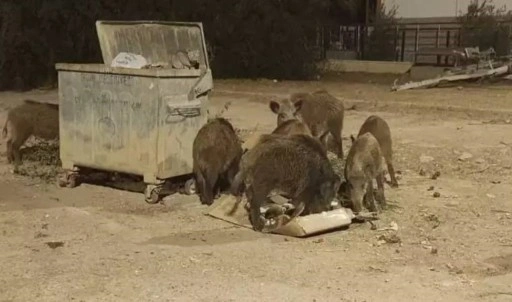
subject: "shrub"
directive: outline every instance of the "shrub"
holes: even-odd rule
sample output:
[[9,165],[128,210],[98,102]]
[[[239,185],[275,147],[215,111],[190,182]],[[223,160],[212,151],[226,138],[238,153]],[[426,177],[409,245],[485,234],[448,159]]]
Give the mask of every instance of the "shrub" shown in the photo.
[[496,7],[492,1],[484,1],[480,5],[473,3],[469,5],[466,13],[458,18],[462,25],[461,42],[466,47],[473,47],[477,46],[482,50],[488,49],[489,47],[493,47],[498,55],[508,55],[510,52],[510,25],[505,23],[512,21],[512,16],[511,11],[507,11],[506,7]]
[[99,62],[101,57],[95,29],[95,21],[100,19],[121,20],[160,20],[203,21],[208,47],[212,55],[212,66],[216,77],[264,77],[286,79],[308,78],[313,72],[313,45],[318,24],[323,23],[330,4],[330,0],[271,0],[265,1],[243,0],[134,0],[130,1],[110,0],[83,0],[79,1],[61,0],[1,0],[0,8],[0,89],[29,89],[56,81],[55,63],[60,62],[78,63]]

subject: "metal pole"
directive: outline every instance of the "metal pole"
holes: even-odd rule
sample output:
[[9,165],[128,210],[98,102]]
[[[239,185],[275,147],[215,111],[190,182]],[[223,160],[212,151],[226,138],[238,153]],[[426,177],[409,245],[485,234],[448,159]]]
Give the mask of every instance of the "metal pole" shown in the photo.
[[370,0],[366,0],[365,7],[365,26],[368,27],[369,23],[370,6]]

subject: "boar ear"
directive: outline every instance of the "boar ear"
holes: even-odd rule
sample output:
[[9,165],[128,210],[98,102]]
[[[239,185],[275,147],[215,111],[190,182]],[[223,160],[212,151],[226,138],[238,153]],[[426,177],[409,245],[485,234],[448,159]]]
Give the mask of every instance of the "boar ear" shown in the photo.
[[270,101],[269,106],[270,110],[276,114],[278,114],[279,113],[280,105],[278,102],[274,101]]
[[295,112],[301,111],[299,110],[301,109],[303,104],[303,100],[301,99],[299,99],[294,102]]
[[351,142],[354,143],[355,139],[356,138],[352,135],[349,137],[351,138]]

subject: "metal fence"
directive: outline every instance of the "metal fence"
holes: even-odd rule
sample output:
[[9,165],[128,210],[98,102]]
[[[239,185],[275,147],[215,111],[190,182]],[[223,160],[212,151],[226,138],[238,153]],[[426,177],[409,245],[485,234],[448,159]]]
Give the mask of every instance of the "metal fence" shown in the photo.
[[[464,45],[462,24],[455,22],[448,23],[404,23],[392,26],[384,25],[387,29],[379,28],[381,32],[386,32],[386,37],[380,37],[381,46],[376,46],[371,40],[377,38],[371,34],[377,29],[373,26],[355,25],[341,25],[334,28],[322,28],[319,32],[319,37],[317,41],[321,47],[320,58],[343,59],[357,59],[361,60],[374,59],[392,61],[410,61],[418,64],[441,65],[453,65],[452,59],[447,56],[441,56],[422,51],[428,48],[441,50],[476,45]],[[368,55],[377,47],[385,47],[390,48],[383,57],[377,58]],[[510,40],[512,29],[512,23],[507,23],[508,31],[507,36],[508,40],[506,47],[502,52],[510,53],[511,45]],[[494,37],[498,39],[502,37]]]

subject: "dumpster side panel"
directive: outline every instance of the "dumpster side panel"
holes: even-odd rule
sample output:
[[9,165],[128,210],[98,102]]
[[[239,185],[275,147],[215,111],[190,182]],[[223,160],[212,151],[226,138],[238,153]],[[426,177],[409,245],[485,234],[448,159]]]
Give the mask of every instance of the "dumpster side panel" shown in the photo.
[[161,103],[160,108],[159,127],[160,135],[158,141],[158,178],[168,178],[192,173],[192,149],[193,141],[199,130],[207,121],[208,96],[204,95],[197,99],[189,101],[188,96],[189,92],[197,81],[197,78],[172,78],[172,86],[169,79],[161,79],[160,87]]
[[144,175],[156,174],[156,152],[158,129],[157,119],[158,113],[158,97],[157,78],[98,73],[91,73],[67,71],[59,71],[60,126],[60,154],[64,169],[68,169],[74,166],[79,166]]

